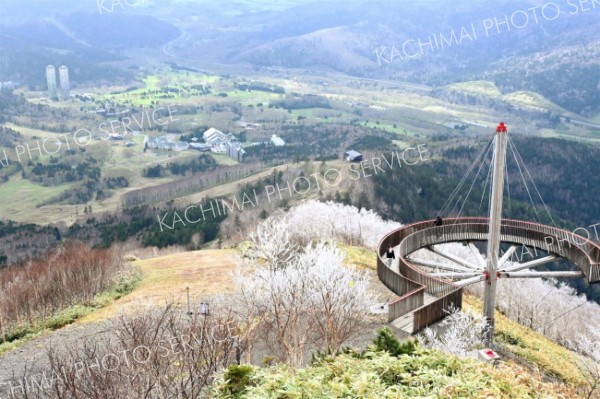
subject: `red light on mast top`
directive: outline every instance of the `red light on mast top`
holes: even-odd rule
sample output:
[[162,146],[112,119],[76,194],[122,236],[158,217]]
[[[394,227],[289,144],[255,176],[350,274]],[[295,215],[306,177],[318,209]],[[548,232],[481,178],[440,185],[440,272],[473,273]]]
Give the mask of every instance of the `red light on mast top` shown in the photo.
[[506,133],[507,131],[506,124],[505,126],[504,122],[500,122],[500,123],[497,127],[496,132],[499,133],[501,132]]

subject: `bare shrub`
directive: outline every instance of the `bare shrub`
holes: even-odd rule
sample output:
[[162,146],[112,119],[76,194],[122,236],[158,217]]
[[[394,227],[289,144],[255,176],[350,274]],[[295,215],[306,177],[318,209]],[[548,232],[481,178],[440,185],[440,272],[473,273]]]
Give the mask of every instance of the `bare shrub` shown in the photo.
[[39,367],[30,371],[20,379],[20,389],[12,393],[15,398],[66,399],[85,398],[203,398],[215,372],[235,361],[245,348],[236,335],[237,327],[229,311],[219,312],[213,308],[210,316],[190,316],[170,304],[161,309],[149,308],[134,318],[122,316],[110,326],[110,333],[102,336],[87,337],[78,342],[47,350],[49,366],[44,369]]
[[81,243],[69,243],[53,252],[44,258],[27,262],[25,265],[8,267],[0,272],[0,342],[5,341],[12,328],[26,324],[31,325],[44,320],[68,306],[92,301],[95,295],[106,290],[113,285],[121,272],[129,267],[127,263],[123,262],[118,251],[109,249],[95,250]]

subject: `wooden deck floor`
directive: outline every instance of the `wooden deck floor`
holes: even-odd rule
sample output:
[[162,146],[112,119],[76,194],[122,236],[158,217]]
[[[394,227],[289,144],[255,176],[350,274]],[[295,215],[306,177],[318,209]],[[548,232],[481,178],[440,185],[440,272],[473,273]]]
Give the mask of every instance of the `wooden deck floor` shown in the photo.
[[[415,312],[411,312],[391,322],[393,326],[407,333],[412,335],[413,331],[413,319],[414,321],[413,313]],[[425,293],[424,304],[426,305],[434,301],[438,298],[429,294]]]

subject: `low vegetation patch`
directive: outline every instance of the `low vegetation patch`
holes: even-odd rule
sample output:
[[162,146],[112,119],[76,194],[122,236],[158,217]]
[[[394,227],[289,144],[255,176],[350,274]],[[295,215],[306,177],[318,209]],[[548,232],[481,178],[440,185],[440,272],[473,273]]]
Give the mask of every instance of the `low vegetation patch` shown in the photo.
[[566,397],[575,398],[575,392],[563,385],[543,382],[539,376],[531,374],[526,368],[510,362],[494,367],[472,360],[462,360],[455,356],[434,350],[416,349],[413,353],[396,357],[386,351],[369,351],[362,353],[348,351],[335,357],[328,357],[305,368],[295,370],[285,365],[280,365],[264,368],[248,366],[228,370],[220,376],[214,388],[214,398],[350,398],[517,398]]
[[346,255],[346,263],[354,265],[362,269],[377,270],[376,258],[375,253],[371,250],[363,247],[340,244],[338,246]]

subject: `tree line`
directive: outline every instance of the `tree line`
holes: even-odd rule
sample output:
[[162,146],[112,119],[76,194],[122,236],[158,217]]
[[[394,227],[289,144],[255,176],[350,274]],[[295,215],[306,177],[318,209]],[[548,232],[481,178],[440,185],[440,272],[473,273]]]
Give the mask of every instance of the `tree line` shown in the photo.
[[265,165],[261,162],[253,162],[236,165],[225,166],[204,172],[200,172],[190,176],[170,182],[146,188],[135,190],[123,195],[122,206],[129,207],[166,201],[179,197],[187,195],[204,190],[209,187],[231,181],[234,181],[261,171]]
[[202,154],[188,162],[169,163],[164,166],[160,165],[160,164],[144,169],[143,174],[144,177],[153,178],[158,178],[168,176],[169,174],[174,175],[179,175],[183,176],[212,170],[217,168],[218,165],[214,158],[209,154]]

